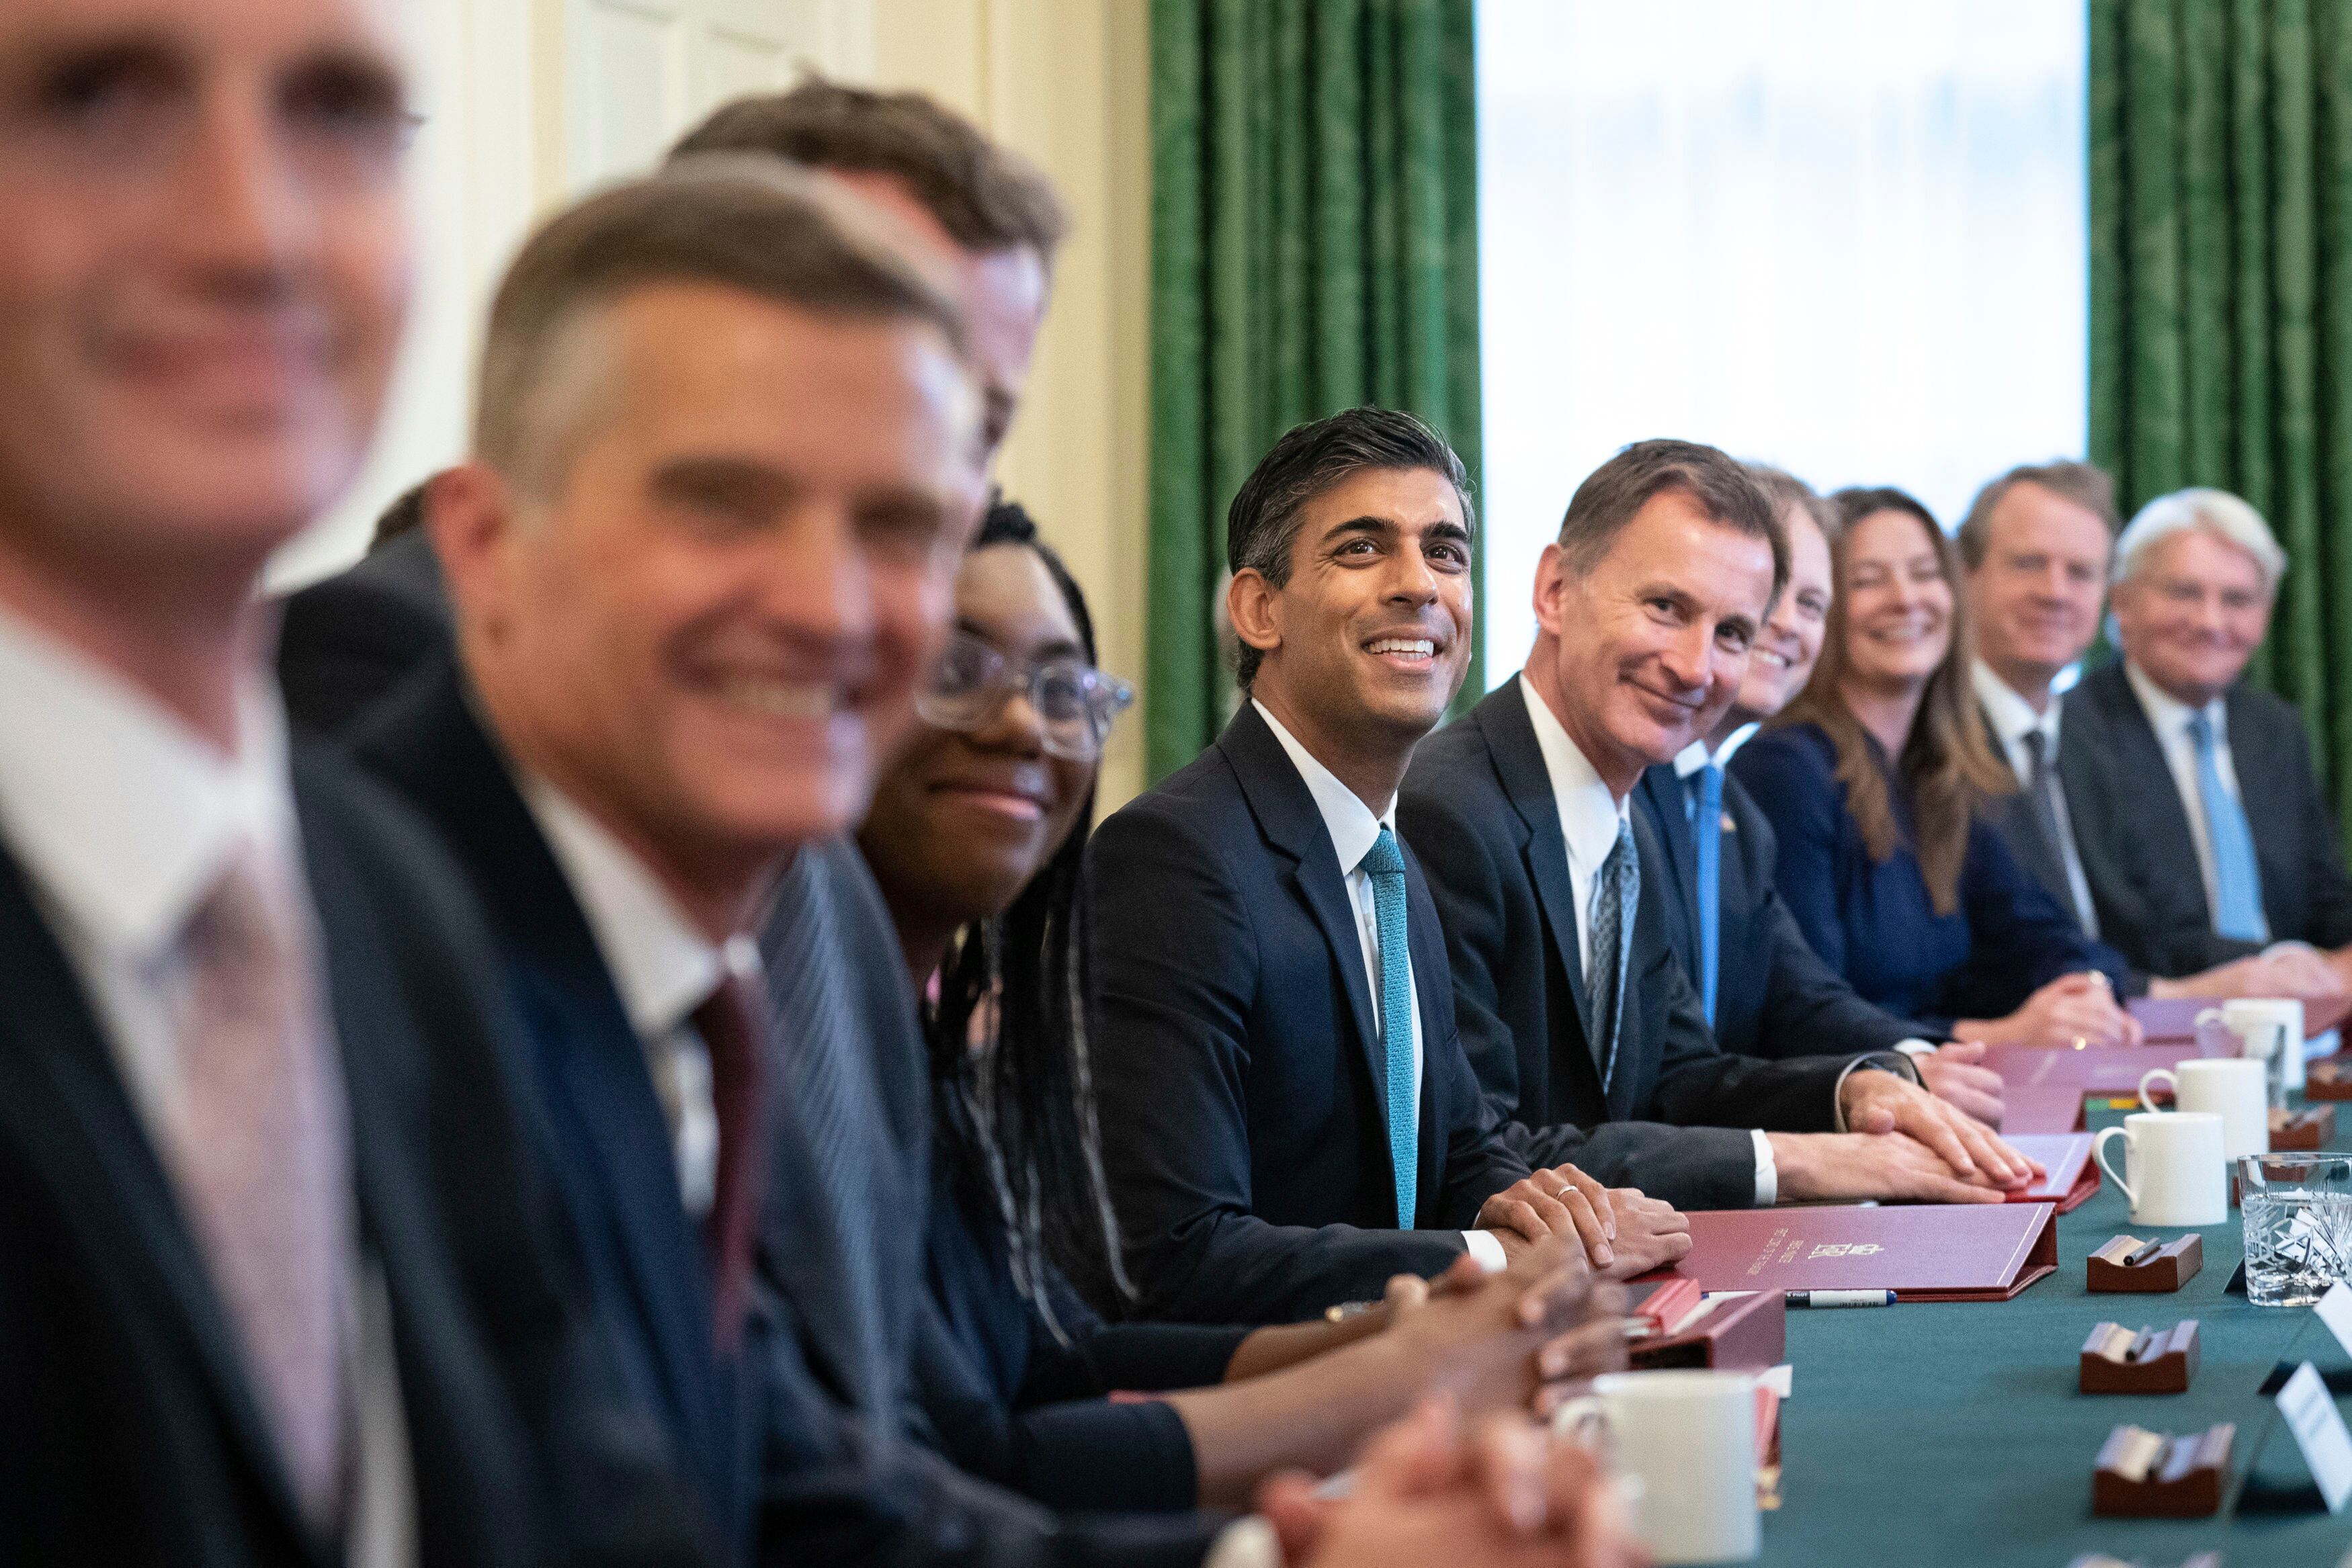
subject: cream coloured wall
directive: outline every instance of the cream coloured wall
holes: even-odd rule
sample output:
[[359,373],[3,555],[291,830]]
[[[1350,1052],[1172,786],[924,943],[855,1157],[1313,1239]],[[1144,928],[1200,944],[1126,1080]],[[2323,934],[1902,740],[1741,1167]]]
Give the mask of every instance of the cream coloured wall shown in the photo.
[[[532,221],[603,178],[649,163],[672,137],[724,97],[787,81],[807,65],[847,79],[915,88],[939,97],[1040,162],[1066,193],[1076,217],[1023,414],[1001,463],[1005,490],[1030,507],[1087,592],[1108,667],[1135,680],[1142,668],[1147,455],[1148,121],[1147,0],[410,0],[425,127],[415,151],[414,188],[421,243],[415,308],[378,447],[347,502],[273,563],[271,585],[287,588],[341,568],[363,550],[376,514],[408,485],[462,453],[479,316],[505,261]],[[1106,757],[1101,798],[1107,810],[1141,788],[1140,725],[1129,715]]]

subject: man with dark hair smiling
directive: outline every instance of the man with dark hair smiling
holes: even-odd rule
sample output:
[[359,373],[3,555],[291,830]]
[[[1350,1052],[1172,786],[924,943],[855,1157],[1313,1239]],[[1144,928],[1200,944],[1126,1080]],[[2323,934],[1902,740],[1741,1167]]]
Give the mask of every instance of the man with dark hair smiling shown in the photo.
[[1742,1207],[1788,1197],[1992,1201],[2029,1178],[2031,1166],[1972,1118],[1924,1092],[1906,1058],[1893,1052],[1769,1061],[1721,1052],[1668,938],[1663,852],[1628,800],[1643,773],[1711,731],[1738,691],[1754,639],[1788,575],[1788,544],[1769,499],[1738,463],[1710,446],[1653,440],[1630,445],[1584,480],[1537,570],[1538,638],[1524,672],[1421,749],[1404,785],[1402,822],[1433,873],[1467,1052],[1517,1149],[1532,1163],[1574,1158],[1603,1180],[1628,1180],[1689,1207]]
[[1281,1322],[1377,1294],[1391,1274],[1440,1272],[1468,1249],[1492,1266],[1528,1242],[1573,1231],[1596,1266],[1622,1276],[1674,1260],[1689,1246],[1682,1217],[1636,1193],[1609,1194],[1571,1166],[1531,1172],[1498,1138],[1455,1038],[1451,977],[1422,872],[1392,827],[1395,794],[1415,745],[1440,719],[1466,671],[1471,624],[1471,518],[1461,463],[1436,433],[1412,416],[1367,407],[1300,426],[1283,436],[1240,489],[1229,511],[1230,613],[1249,700],[1206,754],[1105,821],[1088,852],[1106,1050],[1098,1066],[1107,1162],[1135,1280],[1148,1312],[1209,1322]]

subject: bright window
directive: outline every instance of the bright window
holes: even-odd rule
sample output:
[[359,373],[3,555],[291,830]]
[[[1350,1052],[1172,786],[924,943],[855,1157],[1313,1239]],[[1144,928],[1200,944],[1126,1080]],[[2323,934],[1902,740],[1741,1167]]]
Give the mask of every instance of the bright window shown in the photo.
[[1980,482],[2016,462],[2081,455],[2086,428],[2085,8],[2046,0],[1481,0],[1477,16],[1487,679],[1497,684],[1519,667],[1533,633],[1528,604],[1534,563],[1580,478],[1627,441],[1684,436],[1787,467],[1819,486],[1892,483],[1913,489],[1950,526]]

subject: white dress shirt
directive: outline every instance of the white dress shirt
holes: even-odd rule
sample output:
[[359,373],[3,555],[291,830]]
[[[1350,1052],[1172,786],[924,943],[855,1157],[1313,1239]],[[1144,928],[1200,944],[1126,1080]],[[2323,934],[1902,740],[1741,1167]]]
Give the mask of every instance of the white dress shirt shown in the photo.
[[[1376,908],[1370,877],[1360,866],[1383,828],[1395,832],[1393,799],[1379,816],[1302,746],[1262,703],[1251,701],[1297,768],[1324,821],[1357,920],[1375,1031],[1384,1029],[1384,1010],[1380,1005],[1381,961]],[[1417,987],[1408,964],[1409,1009],[1413,1028],[1412,1056],[1415,1106],[1421,1105],[1423,1055]],[[1491,1273],[1507,1266],[1500,1240],[1489,1233],[1475,1230],[1464,1233],[1471,1254]]]
[[[2045,768],[2054,774],[2058,764],[2063,697],[2054,694],[2040,713],[1980,659],[1974,662],[1972,674],[1976,694],[1986,713],[2011,768],[2021,787],[2030,787],[2033,762],[2025,742],[2028,736],[2040,733]],[[2064,865],[2073,908],[2085,933],[2095,939],[2099,934],[2095,910],[2075,843],[2062,780],[2053,793],[2062,841],[2056,846]]]
[[714,995],[728,974],[751,979],[761,973],[756,943],[740,934],[716,945],[700,933],[643,862],[583,809],[543,780],[518,770],[520,792],[580,904],[640,1042],[670,1132],[681,1195],[688,1212],[698,1219],[708,1213],[715,1198],[719,1132],[709,1051],[692,1022],[692,1015]]
[[[1590,909],[1592,887],[1623,823],[1629,821],[1630,799],[1614,796],[1523,673],[1517,679],[1554,792],[1566,846],[1579,948],[1590,973]],[[1767,1133],[1751,1128],[1755,1160],[1754,1204],[1759,1207],[1772,1206],[1778,1196],[1777,1163]]]
[[[275,689],[257,674],[239,692],[237,754],[226,758],[142,692],[39,629],[0,611],[0,836],[26,875],[33,898],[85,988],[129,1095],[159,1154],[182,1088],[179,1029],[192,977],[183,956],[185,929],[236,854],[248,848],[275,906],[311,911],[288,768],[285,720]],[[344,1550],[350,1561],[371,1567],[414,1563],[414,1494],[397,1369],[380,1270],[351,1258],[352,1454],[356,1477]],[[319,962],[315,930],[306,946],[315,977]]]
[[[2125,661],[2125,674],[2159,743],[2186,814],[2210,909],[2218,913],[2219,900],[2213,856],[2198,777],[2196,747],[2187,730],[2197,711],[2170,697],[2128,659]],[[2217,769],[2224,789],[2242,800],[2227,733],[2225,700],[2218,696],[2202,708],[2213,734]]]

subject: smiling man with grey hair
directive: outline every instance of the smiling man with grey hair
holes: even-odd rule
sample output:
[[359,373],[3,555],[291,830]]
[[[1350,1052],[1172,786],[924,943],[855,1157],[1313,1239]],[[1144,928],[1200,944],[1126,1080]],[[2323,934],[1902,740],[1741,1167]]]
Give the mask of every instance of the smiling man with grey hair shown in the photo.
[[[2102,934],[2140,968],[2173,973],[2292,944],[2326,950],[2337,983],[2352,973],[2352,890],[2336,827],[2316,781],[2303,717],[2292,705],[2240,679],[2266,631],[2287,557],[2259,512],[2241,497],[2214,488],[2189,488],[2149,501],[2117,539],[2113,608],[2124,657],[2085,676],[2068,702],[2069,724],[2088,724],[2103,765],[2096,781],[2098,827],[2111,852],[2089,857],[2101,875],[2138,884],[2105,890],[2101,908],[2157,907],[2189,911],[2162,919],[2113,921]],[[2170,896],[2152,905],[2142,896],[2168,889]]]

